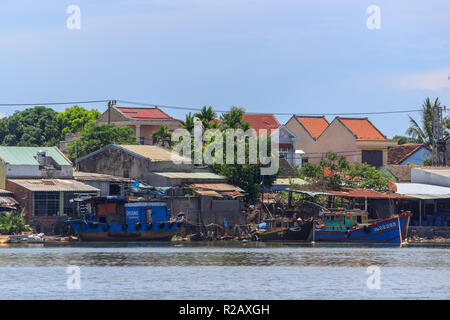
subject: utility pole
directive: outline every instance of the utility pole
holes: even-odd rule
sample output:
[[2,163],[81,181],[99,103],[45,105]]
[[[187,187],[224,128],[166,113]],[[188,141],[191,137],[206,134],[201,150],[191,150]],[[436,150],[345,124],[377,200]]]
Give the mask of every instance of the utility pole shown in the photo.
[[446,107],[435,106],[433,112],[433,132],[432,155],[433,153],[432,160],[432,166],[444,166],[445,142],[443,139],[443,125],[442,114],[443,110],[446,111]]

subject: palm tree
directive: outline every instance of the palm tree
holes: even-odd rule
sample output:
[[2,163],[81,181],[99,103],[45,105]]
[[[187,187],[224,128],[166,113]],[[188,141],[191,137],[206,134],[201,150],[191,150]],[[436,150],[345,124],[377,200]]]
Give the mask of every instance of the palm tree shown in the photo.
[[406,134],[413,138],[418,143],[422,143],[428,146],[432,146],[433,136],[433,127],[434,107],[440,107],[440,102],[438,97],[433,104],[428,97],[422,105],[421,118],[421,125],[414,119],[410,115],[409,117],[411,126],[407,129]]
[[194,128],[195,122],[194,118],[191,113],[190,111],[189,114],[186,115],[185,120],[185,121],[180,120],[181,128],[185,129],[190,132],[192,132]]
[[167,125],[161,125],[159,129],[158,130],[153,132],[152,135],[153,143],[155,144],[159,144],[163,145],[170,146],[171,140],[171,133]]
[[216,120],[217,116],[216,112],[213,111],[212,106],[207,107],[205,105],[201,110],[200,112],[194,114],[194,117],[196,117],[200,119],[205,129],[208,128],[214,128],[218,125]]

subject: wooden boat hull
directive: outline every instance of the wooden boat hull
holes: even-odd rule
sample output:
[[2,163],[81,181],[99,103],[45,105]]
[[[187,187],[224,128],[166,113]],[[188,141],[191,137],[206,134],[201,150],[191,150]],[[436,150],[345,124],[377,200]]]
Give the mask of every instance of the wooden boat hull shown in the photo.
[[120,224],[110,224],[94,222],[86,222],[82,220],[69,220],[65,222],[72,226],[82,241],[170,241],[177,231],[181,224],[181,222],[166,223],[162,222],[154,222],[156,223],[142,225],[138,224],[130,224],[125,226]]
[[256,233],[256,240],[263,241],[310,241],[312,233],[313,223],[312,221],[307,221],[300,226],[292,228],[288,228],[281,231],[270,231],[260,232]]
[[317,242],[333,242],[366,243],[395,243],[400,244],[406,240],[408,227],[411,213],[405,212],[396,217],[387,219],[368,225],[367,228],[361,228],[345,231],[324,230],[324,227],[315,227],[313,233],[313,240]]

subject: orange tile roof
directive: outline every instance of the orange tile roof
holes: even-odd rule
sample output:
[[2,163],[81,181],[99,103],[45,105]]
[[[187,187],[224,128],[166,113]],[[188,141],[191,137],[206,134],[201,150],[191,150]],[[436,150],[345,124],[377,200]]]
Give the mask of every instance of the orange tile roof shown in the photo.
[[342,118],[338,117],[339,121],[341,121],[357,138],[357,140],[386,140],[386,137],[366,118]]
[[326,120],[324,116],[319,117],[307,116],[296,116],[297,120],[302,124],[311,135],[314,139],[317,139],[329,125],[328,121]]
[[394,146],[388,149],[388,164],[393,164],[395,165],[400,163],[406,159],[422,147],[424,147],[428,149],[424,144],[402,144],[404,145],[400,145]]
[[338,191],[327,191],[325,192],[330,193],[336,196],[346,197],[359,198],[389,198],[406,199],[411,198],[411,197],[404,195],[392,193],[380,192],[373,190],[369,189],[349,188],[343,188],[342,190]]
[[157,107],[149,108],[139,108],[119,107],[114,107],[118,110],[125,115],[130,118],[143,121],[179,121],[171,117],[165,113]]
[[245,113],[244,116],[244,122],[245,120],[249,124],[251,128],[255,130],[259,133],[259,130],[263,129],[267,130],[267,134],[279,128],[280,124],[276,118],[273,114],[257,114]]

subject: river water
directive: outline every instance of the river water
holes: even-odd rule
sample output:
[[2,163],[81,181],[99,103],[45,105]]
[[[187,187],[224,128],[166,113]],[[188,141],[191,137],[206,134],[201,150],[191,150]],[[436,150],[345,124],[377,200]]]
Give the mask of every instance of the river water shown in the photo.
[[365,247],[300,244],[220,242],[210,243],[99,243],[4,245],[0,248],[0,299],[251,299],[450,299],[450,245],[409,245],[405,247]]

